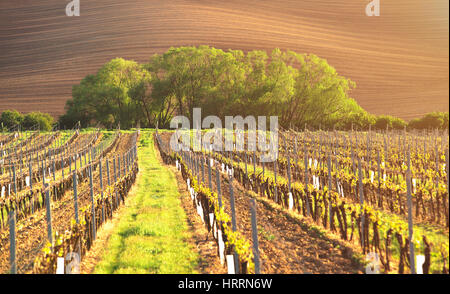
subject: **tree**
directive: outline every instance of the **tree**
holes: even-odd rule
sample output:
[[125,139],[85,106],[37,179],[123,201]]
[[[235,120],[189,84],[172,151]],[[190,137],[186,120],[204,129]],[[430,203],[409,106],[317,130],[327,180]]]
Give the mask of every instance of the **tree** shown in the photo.
[[60,122],[71,125],[77,121],[81,122],[82,127],[97,123],[109,128],[116,126],[120,123],[121,127],[126,129],[135,126],[137,122],[142,120],[143,112],[141,96],[130,97],[131,90],[134,90],[133,94],[138,95],[138,85],[148,84],[150,79],[149,73],[144,70],[141,65],[133,61],[128,61],[121,58],[117,58],[112,60],[99,69],[96,75],[89,75],[82,80],[79,85],[74,86],[72,92],[72,99],[66,102],[66,114],[60,118]]
[[399,130],[403,129],[407,125],[405,121],[399,118],[387,115],[380,115],[375,118],[374,129],[382,130],[391,129],[395,129]]
[[99,123],[110,128],[120,123],[121,127],[126,129],[134,126],[138,123],[146,128],[157,125],[167,128],[172,117],[176,115],[184,115],[191,118],[193,107],[202,107],[202,116],[215,115],[223,119],[227,115],[238,116],[278,116],[282,127],[296,126],[301,128],[306,124],[310,127],[349,129],[352,125],[358,129],[367,129],[371,126],[378,128],[402,128],[406,124],[403,120],[388,116],[376,117],[366,112],[350,95],[351,90],[356,87],[354,82],[342,76],[324,59],[312,54],[301,54],[290,51],[273,50],[269,55],[264,51],[252,51],[245,53],[240,50],[229,50],[225,51],[207,46],[170,48],[166,53],[153,55],[147,63],[141,64],[119,58],[114,59],[102,66],[96,74],[87,76],[77,85],[73,87],[72,98],[66,105],[66,114],[60,117],[60,124],[72,126],[79,120],[83,127]]
[[348,93],[355,85],[355,83],[339,75],[334,68],[329,65],[326,60],[312,54],[299,54],[291,51],[283,52],[277,49],[272,52],[271,61],[268,67],[269,82],[271,90],[270,96],[275,110],[281,117],[281,125],[286,127],[290,124],[301,126],[305,124],[315,127],[319,127],[319,125],[329,125],[333,117],[346,115],[345,110],[355,102],[349,97]]
[[25,115],[23,121],[23,127],[26,129],[32,129],[36,127],[41,130],[45,131],[49,131],[52,130],[52,126],[54,122],[54,118],[50,115],[46,113],[36,112],[32,112]]
[[413,129],[448,129],[449,127],[449,113],[447,112],[434,112],[426,114],[421,118],[419,118],[411,120],[408,124],[408,128]]
[[398,130],[403,130],[407,124],[404,120],[399,118],[393,117],[392,118],[392,128]]
[[24,118],[22,114],[15,110],[6,110],[2,112],[1,117],[1,122],[5,128],[9,129],[16,126],[21,124],[22,123]]

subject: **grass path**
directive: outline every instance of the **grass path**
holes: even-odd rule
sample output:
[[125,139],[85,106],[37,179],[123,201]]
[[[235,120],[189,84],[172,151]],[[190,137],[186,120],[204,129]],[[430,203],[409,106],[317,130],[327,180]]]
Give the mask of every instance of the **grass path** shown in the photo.
[[140,176],[137,181],[136,186],[128,197],[126,204],[118,216],[117,226],[114,227],[104,249],[101,259],[95,266],[94,273],[107,274],[137,273],[148,274],[164,274],[173,273],[182,274],[197,273],[199,256],[188,242],[189,234],[186,222],[186,215],[180,204],[180,197],[175,176],[172,172],[161,164],[153,140],[152,132],[144,131],[141,135],[138,152],[139,160]]

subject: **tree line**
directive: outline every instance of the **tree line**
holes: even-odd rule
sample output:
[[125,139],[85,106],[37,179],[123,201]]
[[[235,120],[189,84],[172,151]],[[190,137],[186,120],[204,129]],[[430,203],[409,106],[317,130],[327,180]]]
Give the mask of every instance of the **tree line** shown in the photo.
[[0,126],[2,132],[6,132],[11,130],[19,126],[23,130],[37,130],[48,131],[52,130],[54,123],[54,118],[50,114],[39,112],[32,112],[25,114],[23,114],[15,110],[6,110],[1,113],[0,120]]
[[102,66],[97,73],[86,76],[79,84],[73,86],[71,99],[66,102],[65,113],[58,119],[61,127],[70,128],[79,121],[82,127],[86,127],[99,124],[107,128],[119,127],[126,129],[138,126],[168,128],[171,119],[178,114],[192,118],[192,109],[199,106],[202,110],[202,116],[215,115],[222,119],[226,116],[278,116],[280,125],[285,128],[294,127],[301,129],[306,125],[311,129],[369,129],[402,129],[406,127],[423,128],[448,128],[448,113],[434,113],[408,123],[401,119],[386,115],[376,116],[365,111],[350,95],[356,84],[352,81],[338,74],[336,70],[323,59],[313,54],[304,54],[276,49],[269,54],[265,51],[255,50],[246,53],[240,50],[231,50],[225,51],[208,46],[172,48],[162,54],[154,54],[147,63],[138,63],[134,61],[116,58]]

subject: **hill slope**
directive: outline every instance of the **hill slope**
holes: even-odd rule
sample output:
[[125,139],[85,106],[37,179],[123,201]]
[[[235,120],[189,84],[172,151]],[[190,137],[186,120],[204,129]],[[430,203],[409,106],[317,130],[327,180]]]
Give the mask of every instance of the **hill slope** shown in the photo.
[[81,0],[81,17],[65,17],[65,5],[70,1],[50,0],[22,0],[18,1],[0,1],[0,110],[15,108],[21,111],[41,110],[56,115],[63,113],[65,101],[71,97],[71,88],[87,74],[94,73],[102,64],[117,56],[144,62],[154,53],[162,53],[172,46],[205,44],[224,49],[232,48],[246,50],[279,48],[311,53],[327,59],[341,74],[355,81],[358,87],[351,94],[366,110],[377,114],[386,113],[409,119],[434,110],[449,110],[448,62],[448,0],[429,1],[413,0],[381,1],[381,17],[366,17],[365,6],[369,1],[347,0],[344,4],[331,0],[259,0],[237,1],[175,0],[167,1],[145,0],[101,0],[91,1]]

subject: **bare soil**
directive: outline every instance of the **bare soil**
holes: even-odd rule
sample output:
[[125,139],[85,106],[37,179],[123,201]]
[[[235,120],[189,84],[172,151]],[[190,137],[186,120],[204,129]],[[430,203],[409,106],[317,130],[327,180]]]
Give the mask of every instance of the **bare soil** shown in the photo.
[[34,110],[49,112],[56,117],[64,112],[65,101],[71,97],[72,86],[79,83],[86,75],[96,73],[100,66],[115,57],[121,57],[145,63],[154,53],[161,53],[172,47],[192,45],[210,45],[221,49],[268,50],[279,48],[314,54],[326,59],[342,75],[356,82],[357,88],[350,93],[367,111],[377,114],[389,114],[409,119],[434,110],[447,111],[449,106],[448,19],[449,2],[445,0],[432,1],[412,0],[381,1],[381,17],[367,17],[364,10],[369,1],[353,0],[344,1],[324,0],[231,0],[227,1],[181,0],[162,1],[152,0],[109,0],[81,1],[81,17],[67,17],[64,10],[68,2],[57,0],[0,1],[0,112],[6,109],[15,109],[26,112]]
[[[259,248],[261,256],[261,273],[280,274],[311,273],[317,274],[362,273],[362,267],[353,257],[353,249],[335,238],[330,237],[313,229],[310,223],[291,217],[280,208],[275,208],[269,204],[270,201],[257,200],[257,217]],[[252,243],[252,233],[250,213],[250,200],[255,196],[233,178],[231,183],[235,200],[235,205],[237,229]],[[230,191],[230,180],[226,174],[220,173],[222,200],[226,212],[231,216]],[[208,172],[208,166],[204,164],[204,177],[200,169],[199,177],[205,186],[209,187]],[[215,165],[212,172],[212,190],[217,192],[216,170],[219,166]],[[189,218],[200,220],[196,210]],[[169,133],[163,133],[163,139],[166,143],[170,137]],[[191,207],[195,210],[186,190],[185,194]],[[178,181],[183,181],[181,177]],[[215,254],[218,261],[217,253]]]

